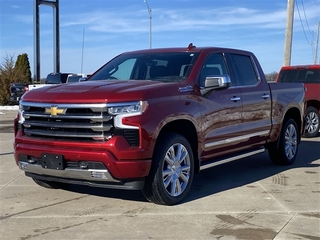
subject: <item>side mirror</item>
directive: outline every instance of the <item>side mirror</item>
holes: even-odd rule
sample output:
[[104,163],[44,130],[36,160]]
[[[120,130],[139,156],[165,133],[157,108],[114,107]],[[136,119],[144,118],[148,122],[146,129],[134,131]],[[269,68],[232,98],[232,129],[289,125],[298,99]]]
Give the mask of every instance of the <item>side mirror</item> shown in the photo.
[[204,85],[204,88],[201,89],[202,96],[212,90],[216,89],[220,89],[227,88],[231,86],[231,80],[229,76],[230,75],[212,75],[214,76],[210,76],[206,77]]
[[216,76],[210,76],[206,77],[205,82],[205,89],[209,88],[211,89],[215,89],[226,88],[231,86],[231,81],[229,76],[227,75],[218,75]]

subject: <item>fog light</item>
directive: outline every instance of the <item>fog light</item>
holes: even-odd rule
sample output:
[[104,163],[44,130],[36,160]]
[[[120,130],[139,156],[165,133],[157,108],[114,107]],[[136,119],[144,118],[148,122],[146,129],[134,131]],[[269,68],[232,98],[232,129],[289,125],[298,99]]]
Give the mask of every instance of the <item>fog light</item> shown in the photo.
[[82,169],[84,169],[88,168],[88,163],[83,161],[82,160],[79,164],[79,167]]
[[30,159],[28,159],[28,163],[33,164],[37,162],[37,159],[33,157],[30,157]]
[[19,168],[22,170],[27,170],[28,169],[27,165],[28,167],[28,163],[23,162],[19,162]]

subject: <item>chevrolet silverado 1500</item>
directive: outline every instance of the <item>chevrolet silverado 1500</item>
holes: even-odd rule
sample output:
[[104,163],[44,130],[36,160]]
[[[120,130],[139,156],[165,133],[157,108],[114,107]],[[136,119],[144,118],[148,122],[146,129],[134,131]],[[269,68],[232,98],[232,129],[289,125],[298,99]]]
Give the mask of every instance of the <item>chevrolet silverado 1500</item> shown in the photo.
[[273,163],[282,165],[293,163],[296,158],[303,128],[304,100],[304,84],[286,84],[268,83],[257,59],[251,52],[233,49],[211,47],[199,48],[191,44],[186,48],[151,49],[124,53],[111,60],[94,73],[88,81],[69,85],[58,85],[40,88],[27,92],[22,98],[18,115],[15,121],[14,157],[17,165],[40,186],[54,188],[67,183],[119,189],[140,189],[149,201],[159,204],[171,205],[180,202],[190,190],[194,175],[203,169],[263,152],[267,149]]

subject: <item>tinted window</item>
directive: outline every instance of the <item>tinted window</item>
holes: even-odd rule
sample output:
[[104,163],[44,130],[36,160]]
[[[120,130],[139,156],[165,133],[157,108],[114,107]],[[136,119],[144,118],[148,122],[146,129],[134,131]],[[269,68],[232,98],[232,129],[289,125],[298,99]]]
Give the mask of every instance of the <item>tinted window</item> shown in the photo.
[[96,80],[110,80],[114,79],[121,80],[152,80],[172,82],[177,81],[183,81],[188,76],[199,53],[177,52],[171,52],[169,53],[152,53],[130,54],[124,54],[115,58],[109,62],[89,79],[89,81]]
[[311,83],[320,83],[320,70],[316,69],[294,69],[290,70],[282,70],[280,73],[279,77],[278,82],[292,82]]
[[58,73],[54,74],[48,74],[47,79],[46,77],[46,82],[44,83],[49,84],[55,84],[66,83],[67,78],[69,74],[70,73]]
[[67,78],[67,82],[70,83],[75,82],[79,82],[80,77],[81,78],[80,74],[79,76],[70,76]]
[[222,54],[213,54],[209,56],[206,61],[202,68],[199,78],[199,86],[202,87],[204,86],[204,82],[206,78],[206,77],[210,76],[219,75],[228,75],[227,69],[225,63],[224,58]]
[[69,74],[60,74],[61,83],[66,83],[67,78]]
[[46,79],[46,84],[59,84],[61,82],[60,77],[60,75],[56,74],[49,74]]
[[237,80],[237,85],[243,86],[246,85],[253,85],[257,83],[259,81],[257,77],[256,72],[251,59],[250,56],[234,54],[231,54],[231,60],[234,67],[235,73]]

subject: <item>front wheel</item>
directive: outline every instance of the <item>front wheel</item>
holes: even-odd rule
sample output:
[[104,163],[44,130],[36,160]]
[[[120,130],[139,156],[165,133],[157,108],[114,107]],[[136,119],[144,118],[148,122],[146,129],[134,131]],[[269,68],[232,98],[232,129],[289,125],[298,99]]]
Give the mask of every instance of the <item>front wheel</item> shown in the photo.
[[181,201],[186,195],[190,189],[193,180],[194,170],[194,159],[192,149],[188,141],[181,135],[172,133],[163,135],[158,141],[152,161],[152,167],[149,176],[147,177],[143,191],[144,196],[151,202],[164,205],[172,205]]
[[270,158],[273,163],[279,165],[288,165],[292,164],[295,160],[298,152],[299,134],[298,129],[296,122],[292,119],[287,119],[284,123],[280,134],[277,141],[271,144],[268,149],[269,155]]
[[308,107],[306,112],[306,116],[305,121],[306,119],[305,128],[305,132],[303,136],[309,138],[317,136],[319,131],[319,125],[320,127],[319,120],[319,113],[317,109],[311,106],[309,107]]

